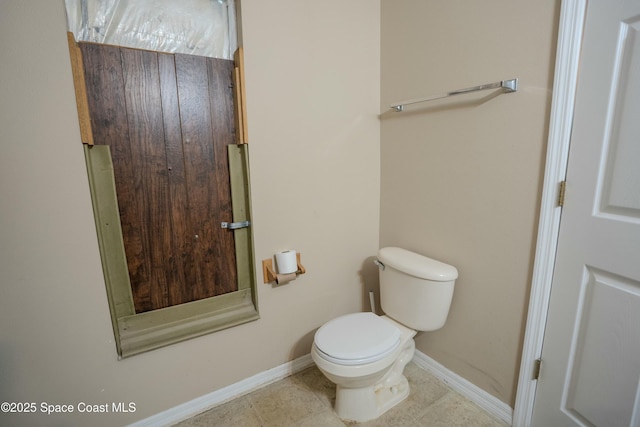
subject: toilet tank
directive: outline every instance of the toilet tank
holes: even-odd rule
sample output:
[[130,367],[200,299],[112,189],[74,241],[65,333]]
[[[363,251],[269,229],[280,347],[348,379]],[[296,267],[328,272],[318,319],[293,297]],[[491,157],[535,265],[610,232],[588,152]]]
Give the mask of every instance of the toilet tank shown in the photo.
[[387,316],[413,329],[420,331],[432,331],[438,329],[445,325],[452,299],[455,280],[458,276],[458,270],[452,266],[404,249],[395,247],[387,247],[379,250],[378,257],[380,264],[380,297],[382,309]]

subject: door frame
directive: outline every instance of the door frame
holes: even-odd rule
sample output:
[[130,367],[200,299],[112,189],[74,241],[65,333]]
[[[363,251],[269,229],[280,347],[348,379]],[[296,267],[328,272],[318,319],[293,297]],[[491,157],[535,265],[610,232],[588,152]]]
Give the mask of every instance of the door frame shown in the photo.
[[533,378],[535,362],[541,356],[559,233],[561,208],[558,204],[560,182],[565,180],[566,175],[573,118],[579,62],[587,0],[562,0],[559,25],[548,141],[535,256],[525,334],[512,425],[520,427],[530,426],[532,417],[537,381]]

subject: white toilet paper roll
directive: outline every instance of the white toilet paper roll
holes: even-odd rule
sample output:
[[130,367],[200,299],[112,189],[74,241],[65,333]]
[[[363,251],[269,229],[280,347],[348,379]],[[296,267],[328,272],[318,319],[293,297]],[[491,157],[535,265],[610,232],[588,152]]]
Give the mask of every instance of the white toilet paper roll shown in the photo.
[[287,274],[296,272],[298,268],[297,265],[297,258],[295,250],[290,250],[286,251],[283,251],[275,254],[277,267],[278,274]]

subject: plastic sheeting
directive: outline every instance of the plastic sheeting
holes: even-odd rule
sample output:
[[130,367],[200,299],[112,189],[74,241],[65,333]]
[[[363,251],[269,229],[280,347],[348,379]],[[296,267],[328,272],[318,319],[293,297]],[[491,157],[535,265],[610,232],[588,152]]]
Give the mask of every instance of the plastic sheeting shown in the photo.
[[76,41],[94,42],[163,52],[182,53],[226,59],[232,59],[237,46],[235,7],[234,0],[64,0],[67,13],[68,28],[74,35]]

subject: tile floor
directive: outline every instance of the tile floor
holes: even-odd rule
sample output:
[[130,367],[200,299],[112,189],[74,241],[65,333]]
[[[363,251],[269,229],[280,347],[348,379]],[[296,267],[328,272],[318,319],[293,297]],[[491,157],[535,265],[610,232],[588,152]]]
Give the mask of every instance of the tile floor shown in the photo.
[[335,396],[335,386],[320,373],[315,366],[229,402],[177,424],[173,427],[237,426],[243,427],[335,427],[351,426],[366,427],[413,427],[426,426],[430,427],[469,426],[503,427],[508,425],[495,419],[480,408],[413,363],[409,363],[405,369],[411,390],[410,397],[377,419],[363,423],[351,423],[342,421],[333,411],[332,407]]

